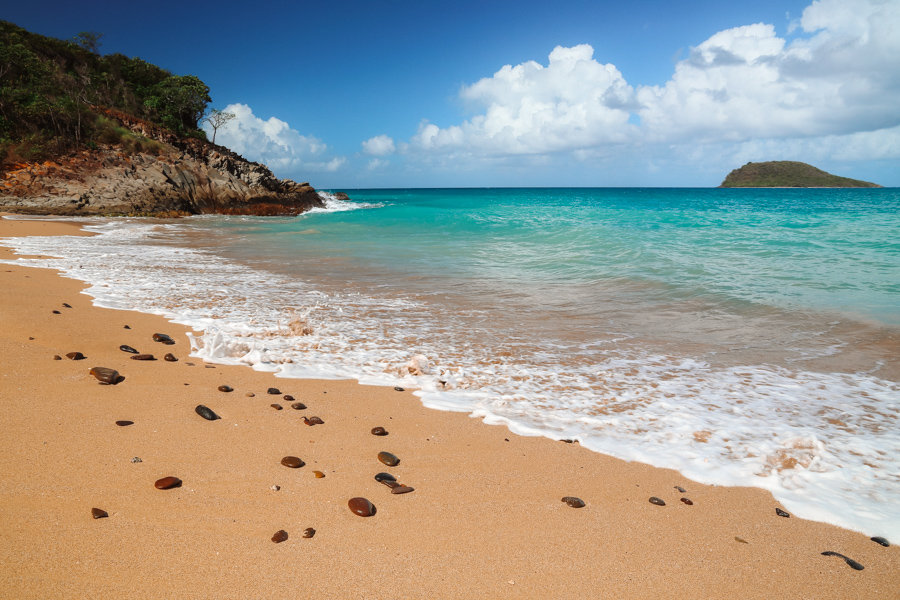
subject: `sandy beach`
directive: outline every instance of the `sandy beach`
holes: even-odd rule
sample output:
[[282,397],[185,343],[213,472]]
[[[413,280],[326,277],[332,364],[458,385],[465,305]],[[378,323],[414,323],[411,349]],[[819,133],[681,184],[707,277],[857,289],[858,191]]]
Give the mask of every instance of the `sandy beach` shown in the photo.
[[[246,368],[206,364],[189,356],[187,329],[152,315],[93,307],[81,284],[50,270],[0,265],[0,351],[4,357],[0,388],[0,413],[5,433],[0,440],[0,596],[7,598],[803,598],[896,598],[900,584],[900,549],[878,545],[863,534],[776,513],[779,504],[763,489],[703,486],[672,471],[617,460],[568,443],[518,436],[465,415],[425,409],[412,393],[342,381],[290,380]],[[2,219],[0,236],[80,234],[74,223]],[[95,366],[116,369],[124,379],[115,385],[103,385],[88,372]],[[415,491],[397,495],[373,477],[385,471]],[[359,517],[347,507],[353,497],[367,498],[377,509],[372,517]],[[167,475],[181,479],[182,486],[160,491],[153,483]],[[157,360],[134,361],[120,344],[154,355]],[[202,403],[222,418],[208,422],[194,411]],[[400,458],[398,466],[388,467],[376,458],[384,450]],[[280,464],[284,456],[298,456],[305,465],[295,469]],[[827,551],[843,554],[864,567],[858,571]],[[155,332],[174,338],[174,346],[152,341]],[[586,506],[572,509],[561,498],[580,497]],[[281,529],[289,535],[281,544],[271,539]],[[107,518],[92,518],[93,507],[108,512]],[[302,419],[315,416],[324,424],[309,426]],[[16,258],[10,250],[0,248],[0,259]],[[385,427],[388,436],[372,435],[373,427]],[[70,352],[83,352],[82,361],[65,357]]]

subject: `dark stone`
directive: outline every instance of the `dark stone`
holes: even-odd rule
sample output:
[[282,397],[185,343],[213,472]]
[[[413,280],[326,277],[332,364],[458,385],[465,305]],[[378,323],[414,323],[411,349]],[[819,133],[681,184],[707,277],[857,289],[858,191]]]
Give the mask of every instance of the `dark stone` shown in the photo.
[[155,357],[151,354],[137,354],[130,357],[132,360],[147,361],[156,361]]
[[788,518],[790,517],[790,514],[785,511],[781,509],[776,507],[775,511],[778,516]]
[[54,355],[53,358],[53,360],[62,360],[62,357],[58,355]]
[[130,326],[126,324],[126,325],[123,326],[124,329],[131,329]]
[[320,417],[315,416],[308,418],[303,416],[304,423],[309,426],[317,425],[320,424],[324,424],[324,422]]
[[66,357],[72,360],[82,360],[86,358],[81,352],[71,352],[66,354]]
[[227,385],[219,385],[217,389],[222,392],[232,392],[233,388]]
[[158,333],[154,333],[152,337],[153,340],[167,345],[174,345],[175,341],[171,337],[166,334]]
[[830,551],[820,553],[824,556],[836,556],[842,558],[849,566],[855,570],[863,570],[864,566],[852,559],[846,556],[836,552]]
[[348,501],[348,505],[351,511],[360,516],[367,517],[374,515],[376,512],[375,506],[367,499],[359,497],[355,497]]
[[678,492],[682,493],[686,493],[686,491],[683,487],[679,486],[674,486],[674,487]]
[[291,468],[299,468],[305,465],[304,461],[297,457],[293,456],[286,456],[281,459],[281,465]]
[[679,500],[683,503],[690,506],[694,504],[693,503],[689,498],[683,497]]
[[118,420],[114,422],[117,426],[126,427],[124,426],[129,426],[134,424],[134,422],[129,420]]
[[568,496],[562,498],[562,502],[566,503],[569,507],[576,508],[581,508],[585,506],[584,501],[577,497],[572,497]]
[[273,409],[278,410],[283,410],[283,408],[280,404],[274,403],[270,405]]
[[55,314],[61,314],[61,312],[57,310],[53,310],[52,313]]
[[94,519],[105,518],[109,516],[107,511],[103,510],[99,508],[92,508],[91,512]]
[[666,504],[663,500],[657,497],[650,497],[649,500],[650,503],[659,506],[665,506]]
[[104,384],[115,385],[121,380],[121,376],[116,370],[103,367],[93,367],[89,373]]
[[286,541],[288,538],[288,533],[283,530],[279,530],[271,538],[274,543],[280,543]]
[[269,387],[271,388],[268,388],[267,393],[271,395],[280,395],[281,393],[279,389],[273,387]]
[[292,402],[296,399],[293,396],[289,395],[285,395],[284,394],[283,399],[285,402]]
[[397,386],[393,388],[395,391],[402,392],[406,390],[402,387]]
[[403,485],[399,485],[391,488],[391,494],[404,494],[409,493],[414,491],[414,488],[407,486]]
[[136,456],[131,459],[132,464],[133,463],[141,463],[142,461],[142,459]]
[[570,439],[564,439],[560,440],[560,441],[567,444],[570,444],[574,443],[574,440]]
[[121,351],[133,354],[137,354],[140,352],[134,348],[130,346],[122,344],[119,348]]
[[203,418],[210,421],[216,420],[221,418],[217,414],[207,407],[201,404],[195,408],[195,412]]
[[291,404],[291,408],[295,409],[296,410],[303,410],[307,408],[306,405],[300,402],[295,402]]
[[879,537],[874,537],[870,538],[872,542],[873,541],[885,547],[889,547],[891,545],[890,544],[887,539],[883,537],[877,536]]
[[378,436],[384,436],[388,435],[388,432],[382,427],[376,427],[371,430],[371,434]]
[[66,308],[72,308],[72,306],[67,303],[63,302],[65,303],[62,303],[62,306]]
[[154,485],[158,489],[163,490],[181,487],[182,482],[179,478],[172,476],[167,476],[156,481]]
[[374,478],[377,482],[385,483],[386,482],[397,482],[396,478],[391,474],[382,472],[375,475]]
[[379,452],[377,456],[378,460],[384,464],[388,466],[395,466],[400,463],[400,459],[394,455],[388,452]]
[[170,362],[175,362],[178,360],[172,353],[168,353],[164,355],[164,360]]
[[303,530],[303,538],[307,538],[307,539],[311,538],[315,535],[316,531],[314,528],[310,527]]

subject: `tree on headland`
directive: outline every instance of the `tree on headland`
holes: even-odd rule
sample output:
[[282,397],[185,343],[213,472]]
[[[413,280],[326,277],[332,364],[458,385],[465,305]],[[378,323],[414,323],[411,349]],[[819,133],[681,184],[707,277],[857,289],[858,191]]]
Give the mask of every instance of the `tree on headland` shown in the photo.
[[144,103],[156,120],[180,135],[203,135],[198,129],[199,122],[206,110],[206,106],[210,99],[208,86],[195,76],[191,75],[181,76],[172,75],[151,87]]
[[209,114],[200,122],[207,123],[212,127],[213,131],[212,143],[215,144],[215,141],[217,130],[236,117],[234,113],[222,111],[218,109],[211,109]]
[[83,49],[95,54],[99,54],[100,40],[104,34],[90,31],[81,31],[73,39],[74,43]]

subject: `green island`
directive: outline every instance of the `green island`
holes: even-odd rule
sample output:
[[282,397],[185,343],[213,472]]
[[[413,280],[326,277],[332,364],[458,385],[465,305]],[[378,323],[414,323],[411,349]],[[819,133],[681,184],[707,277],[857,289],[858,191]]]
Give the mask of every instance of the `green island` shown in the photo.
[[730,172],[719,187],[726,188],[753,187],[793,187],[864,188],[872,188],[883,187],[877,184],[834,175],[806,163],[795,161],[769,161],[760,163],[749,162],[741,167]]

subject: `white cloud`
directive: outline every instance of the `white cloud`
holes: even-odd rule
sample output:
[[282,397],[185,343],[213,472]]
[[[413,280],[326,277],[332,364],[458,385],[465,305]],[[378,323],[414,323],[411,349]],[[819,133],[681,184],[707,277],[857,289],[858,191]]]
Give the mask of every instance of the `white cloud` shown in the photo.
[[[226,106],[224,111],[235,114],[235,118],[219,129],[216,135],[216,142],[229,148],[248,159],[260,162],[277,171],[295,171],[300,168],[316,171],[334,171],[346,162],[343,157],[328,158],[324,156],[327,146],[315,137],[302,135],[287,123],[275,117],[264,120],[256,116],[248,105],[237,103]],[[211,137],[212,131],[208,124],[204,124],[204,129]]]
[[785,150],[826,148],[852,159],[900,157],[897,140],[900,115],[900,3],[895,0],[816,0],[803,11],[792,42],[778,36],[773,25],[758,23],[716,32],[677,63],[672,78],[662,86],[631,86],[615,66],[595,60],[591,46],[557,47],[551,52],[546,66],[533,61],[503,67],[493,75],[461,89],[460,97],[476,108],[476,114],[459,124],[442,127],[424,120],[408,145],[417,155],[502,156],[529,154],[571,153],[577,157],[593,155],[601,148],[671,147],[686,144],[756,144],[776,154],[779,147]]
[[367,165],[367,169],[371,171],[380,170],[389,165],[390,161],[384,159],[378,158],[372,158]]
[[396,149],[394,141],[391,137],[382,134],[371,138],[363,142],[362,143],[363,151],[367,154],[374,156],[386,156],[394,153]]

